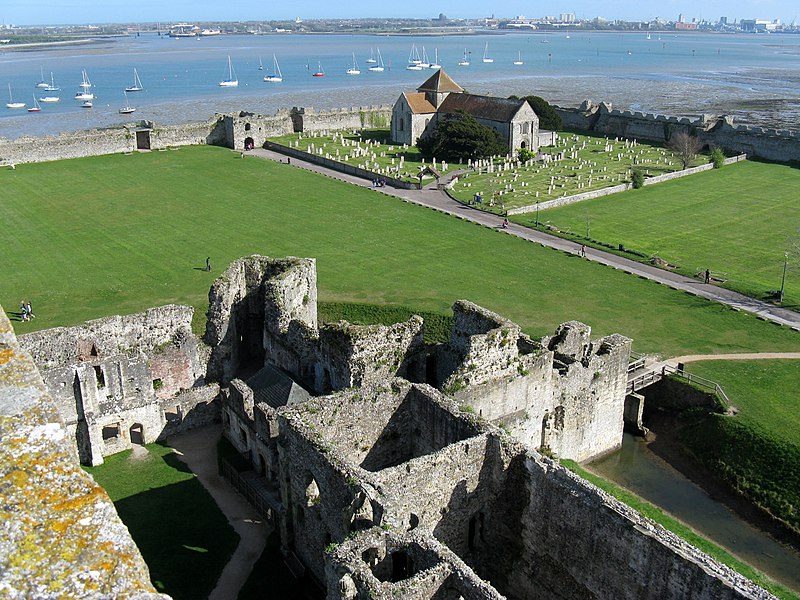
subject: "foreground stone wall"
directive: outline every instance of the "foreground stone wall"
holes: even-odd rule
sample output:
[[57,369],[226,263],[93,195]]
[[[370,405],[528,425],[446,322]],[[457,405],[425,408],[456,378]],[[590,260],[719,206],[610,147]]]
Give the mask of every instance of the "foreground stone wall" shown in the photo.
[[750,157],[757,157],[784,162],[800,160],[800,131],[771,130],[758,127],[736,126],[732,117],[706,115],[690,118],[682,118],[636,112],[614,110],[609,103],[595,104],[587,99],[577,108],[555,107],[561,117],[565,128],[578,131],[586,131],[601,135],[666,143],[675,133],[684,132],[697,136],[701,143],[710,147],[719,147],[730,154],[745,154]]
[[156,593],[150,582],[147,566],[105,492],[79,466],[73,445],[33,361],[17,341],[7,317],[0,307],[0,498],[0,519],[4,525],[0,539],[0,596],[13,599],[70,597],[75,598],[128,598],[140,600],[168,600],[167,596]]

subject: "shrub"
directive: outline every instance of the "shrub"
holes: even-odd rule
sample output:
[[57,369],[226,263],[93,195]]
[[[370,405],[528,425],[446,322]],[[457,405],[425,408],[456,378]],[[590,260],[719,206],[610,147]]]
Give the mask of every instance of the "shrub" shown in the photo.
[[632,172],[631,181],[634,189],[640,189],[644,184],[645,177],[643,171],[639,169],[634,169]]
[[452,162],[466,163],[470,159],[478,159],[507,154],[508,148],[498,132],[478,122],[475,118],[463,111],[447,115],[438,121],[437,125],[430,134],[418,140],[417,147],[426,159],[434,157]]
[[724,167],[725,155],[721,148],[715,147],[711,152],[710,159],[715,169],[720,169],[723,165]]
[[518,150],[518,157],[519,161],[524,162],[535,158],[535,154],[527,148],[522,148]]

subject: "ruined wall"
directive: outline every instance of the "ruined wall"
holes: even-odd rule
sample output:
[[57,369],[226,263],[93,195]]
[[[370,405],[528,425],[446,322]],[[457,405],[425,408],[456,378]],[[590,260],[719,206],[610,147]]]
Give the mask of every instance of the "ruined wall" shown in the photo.
[[70,437],[74,440],[82,463],[95,465],[103,463],[103,457],[130,448],[133,443],[152,443],[170,433],[204,424],[217,417],[217,408],[211,405],[218,388],[205,386],[206,351],[191,332],[192,307],[169,305],[132,315],[111,317],[90,321],[80,326],[56,328],[27,334],[20,339],[22,346],[32,354],[55,401]]
[[595,104],[587,100],[578,109],[556,107],[566,129],[591,132],[596,134],[665,143],[676,133],[685,132],[697,136],[703,145],[720,147],[729,154],[740,154],[784,162],[800,160],[800,131],[772,130],[756,127],[734,125],[733,117],[705,115],[691,118],[682,118],[636,112],[615,110],[607,103]]
[[0,590],[5,598],[46,598],[65,597],[98,598],[123,597],[138,600],[168,600],[167,596],[157,594],[151,584],[147,566],[105,492],[79,466],[74,448],[31,358],[17,341],[6,315],[0,307],[0,495],[3,499],[0,516],[4,525],[0,543]]

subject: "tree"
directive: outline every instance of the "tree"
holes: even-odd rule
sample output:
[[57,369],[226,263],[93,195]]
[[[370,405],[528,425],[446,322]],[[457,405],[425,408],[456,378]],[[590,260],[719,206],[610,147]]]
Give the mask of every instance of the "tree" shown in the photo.
[[699,140],[695,137],[685,132],[680,132],[671,136],[668,146],[678,157],[682,164],[684,169],[688,168],[694,160],[699,152],[701,147]]
[[519,100],[526,100],[533,109],[539,119],[539,125],[540,129],[552,131],[560,131],[563,127],[562,119],[553,106],[543,98],[533,95],[523,97],[511,96],[510,99]]
[[504,155],[508,153],[508,147],[498,132],[479,123],[475,118],[463,111],[446,115],[440,119],[430,134],[417,140],[417,147],[426,158],[435,158],[452,162],[465,162],[469,159],[473,160],[498,155]]

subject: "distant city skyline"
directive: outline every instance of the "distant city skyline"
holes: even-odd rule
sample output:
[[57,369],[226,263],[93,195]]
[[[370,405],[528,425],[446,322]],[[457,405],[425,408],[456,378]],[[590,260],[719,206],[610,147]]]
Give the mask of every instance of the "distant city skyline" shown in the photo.
[[732,19],[779,19],[789,24],[800,15],[800,6],[787,0],[711,0],[701,4],[687,0],[646,1],[637,3],[610,0],[600,3],[584,0],[557,2],[545,6],[517,0],[494,5],[483,2],[469,2],[446,0],[436,3],[420,0],[409,0],[399,5],[355,0],[344,5],[316,0],[287,4],[266,3],[246,0],[230,3],[207,0],[140,0],[134,3],[127,0],[43,0],[42,2],[6,3],[0,10],[0,18],[4,24],[24,25],[42,25],[198,21],[246,21],[300,19],[336,19],[382,17],[413,18],[436,18],[440,12],[453,19],[473,19],[492,16],[507,18],[523,15],[529,18],[574,13],[579,20],[601,17],[611,20],[647,21],[657,18],[676,21],[680,13],[687,21],[704,19],[716,22],[722,16]]

